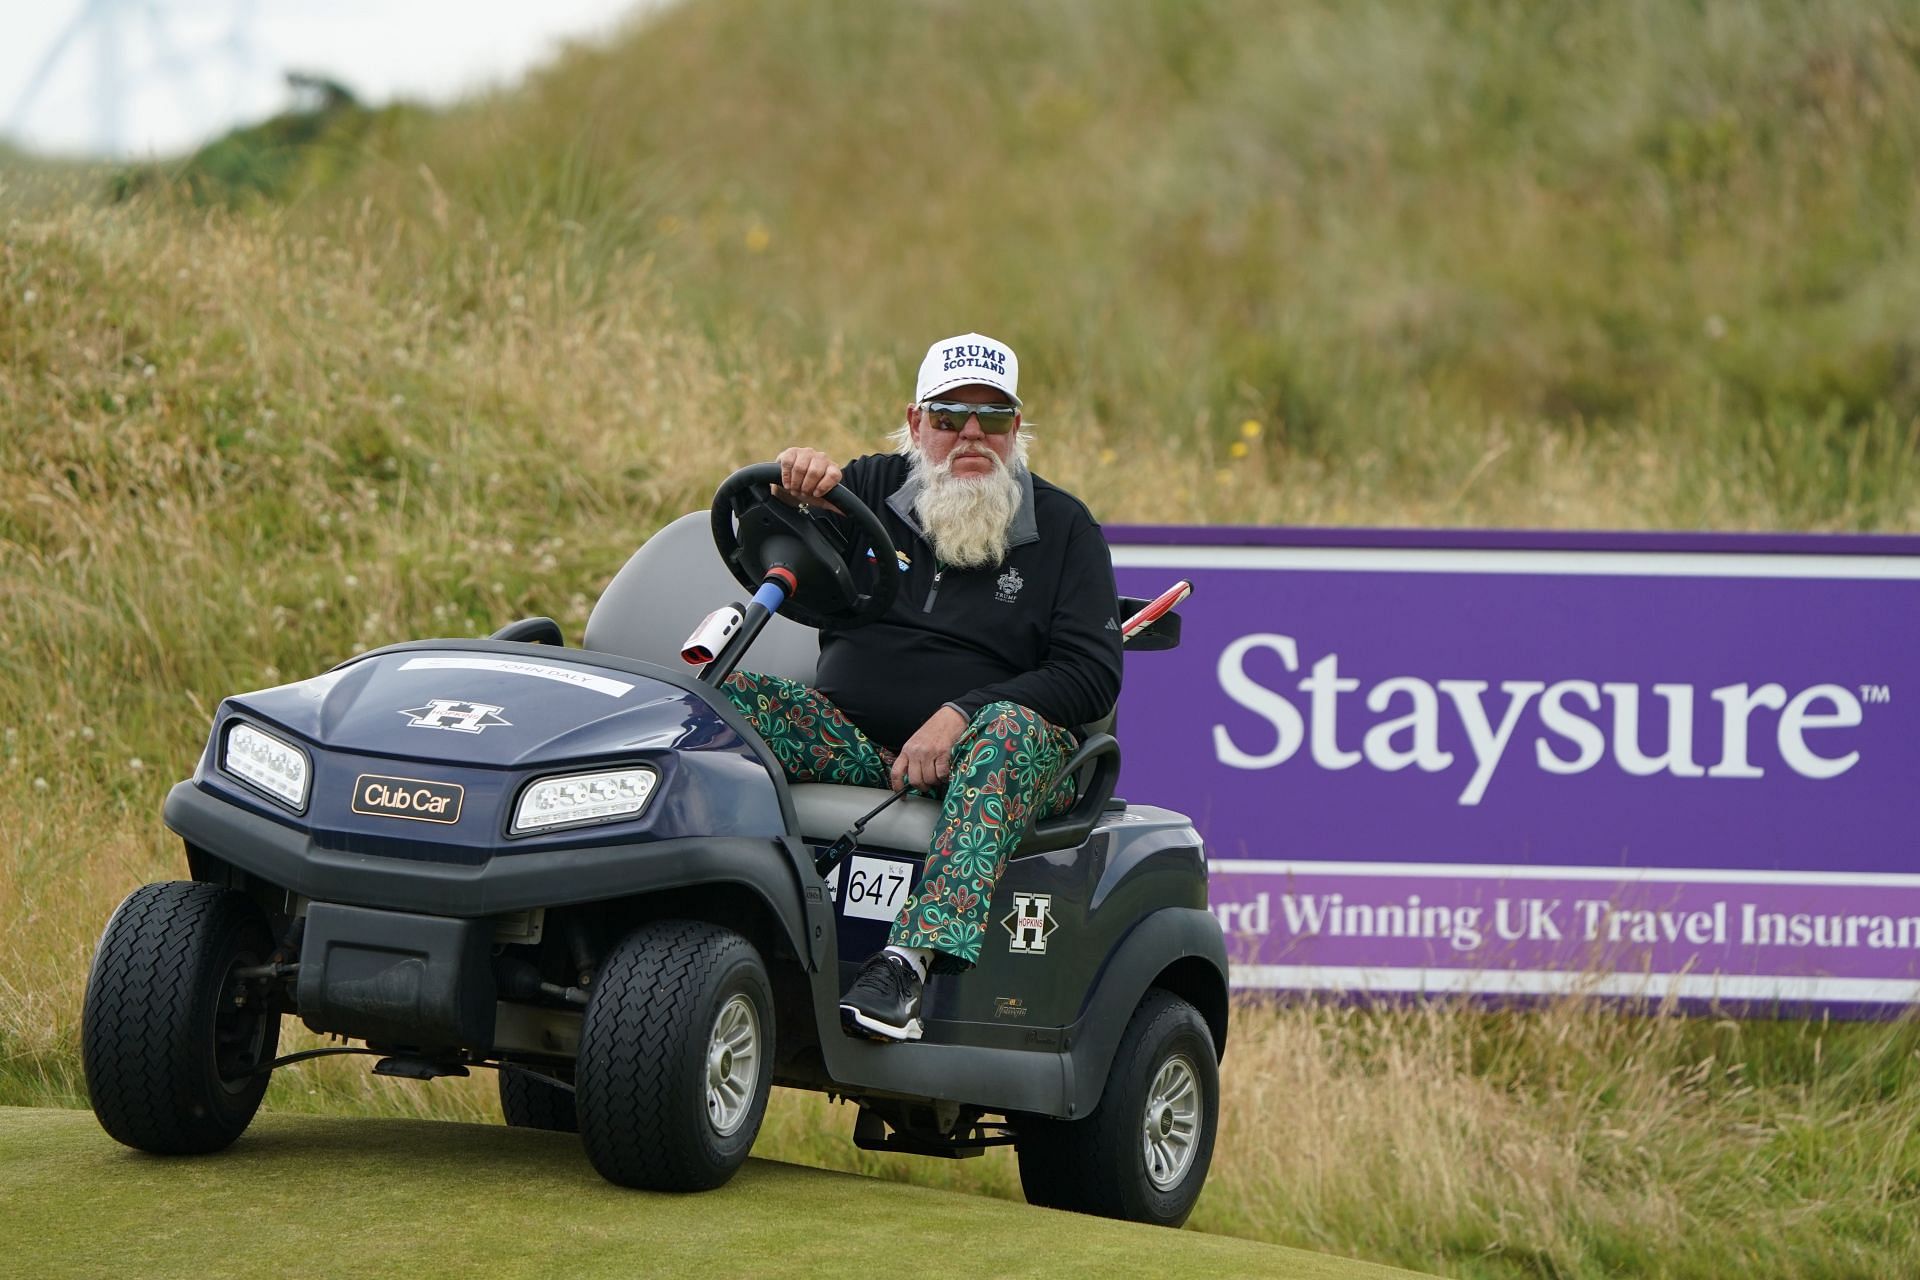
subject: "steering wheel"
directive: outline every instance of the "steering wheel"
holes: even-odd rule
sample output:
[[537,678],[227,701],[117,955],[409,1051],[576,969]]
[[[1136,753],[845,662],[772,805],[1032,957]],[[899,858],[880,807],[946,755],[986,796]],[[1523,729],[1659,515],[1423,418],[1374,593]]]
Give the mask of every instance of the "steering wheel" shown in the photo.
[[780,611],[782,616],[818,629],[848,630],[878,620],[891,605],[900,590],[896,551],[883,522],[842,483],[825,495],[849,519],[845,537],[827,520],[818,520],[773,496],[769,488],[781,481],[779,463],[748,465],[729,476],[716,490],[711,511],[714,544],[734,578],[749,591],[758,589],[770,568],[782,567],[793,573],[798,585]]

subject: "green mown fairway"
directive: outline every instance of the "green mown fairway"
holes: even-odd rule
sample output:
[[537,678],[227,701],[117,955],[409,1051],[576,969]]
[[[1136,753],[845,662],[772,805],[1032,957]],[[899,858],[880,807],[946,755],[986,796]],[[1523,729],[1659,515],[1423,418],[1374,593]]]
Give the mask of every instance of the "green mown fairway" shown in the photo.
[[723,1190],[702,1195],[672,1196],[619,1190],[600,1180],[571,1136],[483,1125],[263,1114],[234,1148],[216,1157],[165,1160],[129,1151],[105,1136],[88,1112],[0,1108],[0,1203],[5,1203],[8,1243],[0,1269],[30,1275],[266,1276],[308,1271],[420,1276],[844,1275],[876,1270],[926,1270],[929,1252],[940,1258],[935,1271],[975,1277],[1150,1273],[1158,1277],[1276,1276],[1344,1280],[1412,1273],[1246,1241],[1114,1222],[755,1159]]

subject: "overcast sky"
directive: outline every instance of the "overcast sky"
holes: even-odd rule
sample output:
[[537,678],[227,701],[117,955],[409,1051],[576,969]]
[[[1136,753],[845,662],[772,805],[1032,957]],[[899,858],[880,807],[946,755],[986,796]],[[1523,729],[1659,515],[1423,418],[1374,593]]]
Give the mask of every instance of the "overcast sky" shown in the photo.
[[400,97],[439,103],[489,85],[509,83],[568,39],[605,34],[650,0],[5,0],[0,56],[0,135],[36,150],[59,154],[140,157],[178,153],[239,123],[261,119],[287,105],[286,70],[316,71],[339,79],[372,104]]

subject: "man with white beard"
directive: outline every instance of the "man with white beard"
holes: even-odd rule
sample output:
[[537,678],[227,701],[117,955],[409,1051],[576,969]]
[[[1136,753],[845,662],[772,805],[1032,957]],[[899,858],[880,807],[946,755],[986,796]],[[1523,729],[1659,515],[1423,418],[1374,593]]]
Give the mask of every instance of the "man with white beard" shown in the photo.
[[1105,717],[1118,697],[1122,638],[1111,557],[1099,527],[1081,501],[1029,471],[1015,355],[1003,342],[967,333],[930,347],[893,454],[867,455],[840,467],[820,450],[795,445],[779,454],[782,497],[825,520],[816,503],[842,481],[885,522],[899,552],[900,594],[886,615],[861,629],[821,631],[817,686],[738,671],[725,682],[728,694],[775,751],[790,779],[917,789],[944,802],[920,882],[902,905],[885,949],[867,962],[840,1004],[843,1026],[853,1035],[888,1041],[919,1039],[922,989],[930,974],[960,974],[977,962],[990,931],[992,894],[1008,856],[1035,819],[1064,812],[1074,801],[1074,780],[1060,775],[1078,740],[1073,730]]

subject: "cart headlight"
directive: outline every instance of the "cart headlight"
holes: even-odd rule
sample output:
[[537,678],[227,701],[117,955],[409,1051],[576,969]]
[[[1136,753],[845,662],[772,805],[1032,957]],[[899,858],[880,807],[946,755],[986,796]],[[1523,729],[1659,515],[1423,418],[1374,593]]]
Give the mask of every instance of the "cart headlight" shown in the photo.
[[511,828],[516,833],[605,822],[637,814],[644,809],[658,780],[653,770],[643,767],[546,778],[533,783],[523,790]]
[[239,722],[227,731],[222,763],[223,770],[284,801],[297,811],[305,808],[310,773],[307,756],[300,748],[244,722]]

